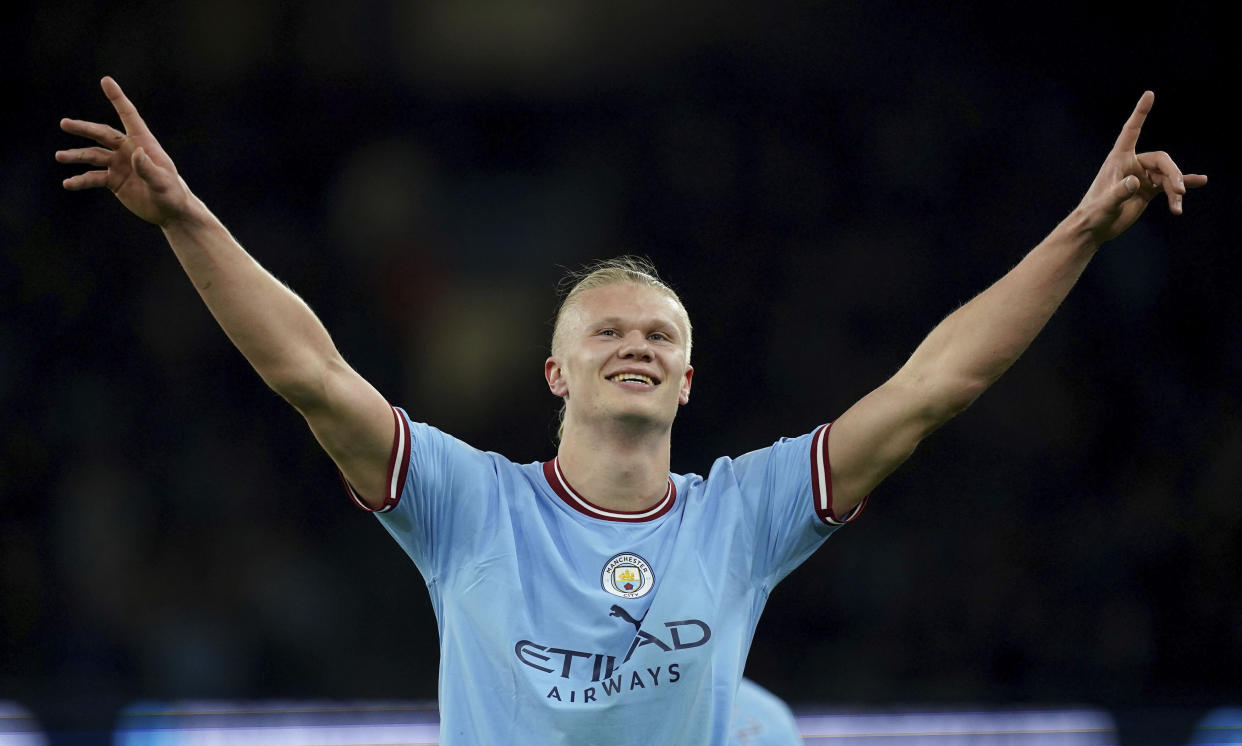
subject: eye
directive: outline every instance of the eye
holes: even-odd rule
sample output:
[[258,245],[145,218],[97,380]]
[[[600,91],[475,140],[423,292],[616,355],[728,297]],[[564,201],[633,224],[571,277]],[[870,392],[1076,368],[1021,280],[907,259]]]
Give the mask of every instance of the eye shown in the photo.
[[605,328],[598,332],[599,335],[614,336],[619,336],[618,332],[614,329],[610,328]]
[[665,333],[661,332],[655,332],[648,335],[648,339],[655,341],[669,341],[669,337]]

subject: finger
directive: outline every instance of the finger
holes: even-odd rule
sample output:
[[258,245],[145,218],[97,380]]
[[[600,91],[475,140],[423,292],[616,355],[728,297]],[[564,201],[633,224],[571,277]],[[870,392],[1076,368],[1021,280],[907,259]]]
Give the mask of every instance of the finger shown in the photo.
[[98,123],[65,118],[60,121],[61,129],[67,133],[92,139],[101,145],[117,150],[125,141],[125,135],[114,128],[110,126]]
[[1167,153],[1162,151],[1151,152],[1138,154],[1136,157],[1140,165],[1147,171],[1155,177],[1153,180],[1165,187],[1179,193],[1184,193],[1186,188],[1183,182],[1183,176],[1181,170]]
[[[1186,174],[1182,177],[1185,188],[1197,188],[1206,185],[1208,181],[1208,176],[1200,174]],[[1179,195],[1178,200],[1178,208],[1174,210],[1175,214],[1183,214],[1183,209],[1181,203],[1181,198]]]
[[146,153],[144,149],[138,148],[131,157],[131,163],[135,172],[149,185],[156,186],[163,180],[163,175],[160,170]]
[[1106,201],[1109,206],[1109,211],[1119,209],[1122,204],[1140,190],[1141,186],[1141,180],[1136,176],[1130,175],[1115,184],[1102,196],[1102,200]]
[[1154,100],[1154,93],[1150,90],[1144,92],[1120,133],[1114,146],[1115,150],[1126,152],[1135,150],[1139,135],[1146,118],[1152,107]]
[[1148,202],[1160,196],[1165,194],[1165,189],[1160,180],[1160,175],[1156,172],[1146,172],[1145,177],[1137,191],[1138,195]]
[[107,171],[96,170],[73,176],[63,180],[62,184],[65,189],[74,191],[108,186],[107,185]]
[[1162,151],[1138,154],[1137,159],[1140,165],[1150,174],[1154,176],[1153,181],[1156,186],[1167,195],[1170,210],[1176,214],[1180,214],[1182,207],[1182,195],[1186,190],[1181,171],[1168,154]]
[[80,164],[105,167],[110,164],[113,151],[104,148],[94,147],[92,148],[81,148],[57,151],[55,155],[57,161],[61,163]]
[[109,76],[105,76],[101,81],[101,87],[116,111],[124,127],[127,134],[133,135],[148,132],[145,123],[132,103],[125,95],[117,82]]

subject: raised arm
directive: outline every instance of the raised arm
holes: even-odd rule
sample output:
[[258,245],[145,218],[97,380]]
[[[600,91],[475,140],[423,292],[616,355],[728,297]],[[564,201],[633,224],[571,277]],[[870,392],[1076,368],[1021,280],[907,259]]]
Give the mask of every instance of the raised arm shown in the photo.
[[105,124],[69,119],[60,120],[63,131],[93,140],[98,146],[57,151],[58,162],[94,167],[64,180],[65,189],[78,190],[107,187],[129,211],[161,228],[179,262],[224,332],[269,386],[295,407],[305,418],[316,437],[358,493],[374,509],[382,506],[394,433],[393,414],[385,399],[344,361],[319,320],[298,296],[260,266],[194,194],[114,79],[105,76],[100,84],[119,116],[124,132]]
[[1001,279],[938,324],[893,377],[852,406],[834,423],[829,436],[833,507],[837,515],[844,515],[911,454],[920,441],[971,403],[1008,369],[1038,334],[1071,289],[1101,244],[1123,232],[1140,217],[1150,201],[1163,195],[1172,213],[1182,214],[1182,198],[1188,189],[1206,184],[1207,176],[1182,173],[1166,152],[1135,152],[1140,131],[1155,98],[1150,91],[1144,93],[1078,207]]

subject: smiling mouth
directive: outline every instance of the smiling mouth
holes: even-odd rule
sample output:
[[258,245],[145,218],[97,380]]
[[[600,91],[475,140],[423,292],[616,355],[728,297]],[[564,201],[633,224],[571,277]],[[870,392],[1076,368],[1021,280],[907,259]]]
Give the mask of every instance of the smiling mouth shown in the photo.
[[647,376],[640,374],[639,373],[619,373],[609,377],[607,380],[618,383],[638,383],[653,386],[658,385],[657,381]]

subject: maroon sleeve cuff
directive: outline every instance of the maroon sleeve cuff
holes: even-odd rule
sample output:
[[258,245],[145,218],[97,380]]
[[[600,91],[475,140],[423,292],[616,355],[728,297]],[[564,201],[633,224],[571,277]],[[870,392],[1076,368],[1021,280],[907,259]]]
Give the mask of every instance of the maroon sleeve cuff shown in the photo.
[[869,494],[861,502],[843,516],[838,516],[833,506],[831,474],[828,450],[828,434],[831,427],[830,423],[816,430],[813,436],[810,455],[812,490],[816,515],[826,524],[838,526],[851,522],[860,514],[869,499]]
[[378,508],[371,507],[362,499],[344,476],[338,471],[349,496],[356,506],[368,512],[379,513],[387,512],[396,507],[401,498],[408,469],[410,441],[409,425],[405,417],[395,407],[392,408],[394,419],[394,434],[392,450],[390,454],[387,470],[386,489],[382,505]]

